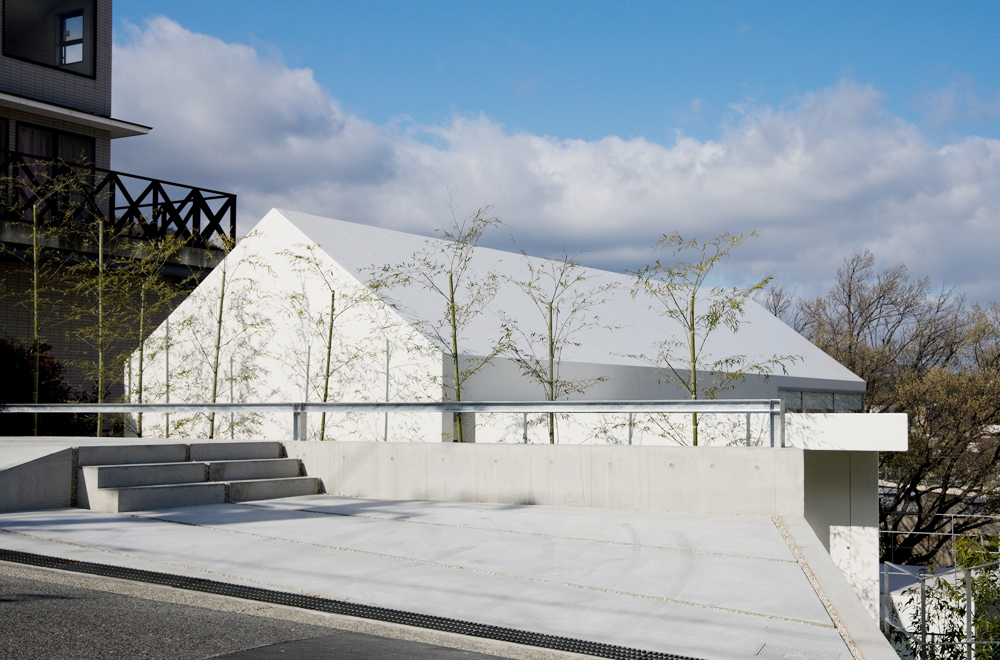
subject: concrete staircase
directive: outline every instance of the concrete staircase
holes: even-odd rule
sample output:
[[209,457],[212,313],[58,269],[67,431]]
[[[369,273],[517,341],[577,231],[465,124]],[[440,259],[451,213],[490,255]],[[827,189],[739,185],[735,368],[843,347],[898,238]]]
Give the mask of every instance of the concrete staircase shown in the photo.
[[80,447],[77,460],[76,506],[111,513],[170,507],[248,501],[319,493],[322,485],[317,478],[304,476],[301,461],[282,457],[283,451],[280,442],[222,442],[214,443]]

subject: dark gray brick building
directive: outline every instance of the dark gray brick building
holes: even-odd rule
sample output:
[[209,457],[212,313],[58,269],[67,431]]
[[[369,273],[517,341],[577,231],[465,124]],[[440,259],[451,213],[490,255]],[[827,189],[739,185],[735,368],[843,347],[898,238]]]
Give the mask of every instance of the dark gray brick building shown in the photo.
[[[0,336],[29,344],[34,339],[34,315],[32,302],[33,256],[43,249],[46,272],[45,293],[40,308],[40,340],[53,347],[52,354],[68,365],[71,384],[85,391],[93,391],[93,375],[86,365],[94,360],[94,342],[80,339],[93,319],[73,277],[54,278],[53,273],[70,271],[71,265],[95,261],[102,250],[80,235],[97,222],[128,242],[118,241],[116,250],[141,254],[143,243],[170,235],[184,240],[187,246],[160,270],[171,278],[205,275],[216,261],[221,243],[235,239],[235,195],[112,170],[112,143],[118,139],[139,139],[152,128],[112,116],[112,0],[0,0],[0,190]],[[68,173],[77,178],[79,189],[69,193],[46,192],[45,185]],[[118,355],[130,348],[119,336],[107,350]],[[110,389],[112,396],[121,392],[121,381],[128,377],[119,370]],[[32,227],[34,216],[51,231],[41,233]],[[33,247],[35,237],[39,237],[40,248]]]

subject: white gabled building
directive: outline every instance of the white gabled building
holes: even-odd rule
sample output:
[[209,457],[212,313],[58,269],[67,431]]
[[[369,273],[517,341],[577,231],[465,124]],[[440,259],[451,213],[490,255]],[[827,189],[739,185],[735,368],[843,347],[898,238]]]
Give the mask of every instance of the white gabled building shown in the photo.
[[[405,261],[440,240],[278,209],[270,211],[147,342],[142,384],[144,401],[163,401],[168,387],[165,365],[170,364],[169,387],[171,402],[211,400],[212,367],[217,357],[216,401],[320,401],[326,387],[328,401],[447,400],[451,363],[435,341],[421,334],[445,314],[445,300],[417,285],[388,290],[389,305],[374,296],[367,286],[373,268]],[[583,380],[604,379],[569,397],[604,400],[687,398],[682,388],[640,355],[655,355],[657,344],[670,334],[683,339],[680,327],[641,296],[631,296],[632,276],[585,268],[585,287],[614,286],[617,291],[590,311],[614,327],[583,328],[561,352],[562,378]],[[785,399],[788,409],[827,412],[859,410],[865,383],[753,301],[749,301],[738,333],[719,328],[710,336],[703,363],[735,354],[763,360],[776,355],[795,356],[766,374],[750,375],[721,396],[729,398]],[[505,278],[526,279],[528,256],[478,247],[471,266],[474,273],[500,272],[500,286],[490,306],[463,329],[459,350],[466,362],[490,353],[503,332],[500,310],[528,331],[544,332],[544,318],[521,288]],[[513,359],[502,356],[463,385],[463,401],[544,400],[542,387],[521,374]],[[344,439],[439,440],[442,426],[435,420],[417,437],[408,424],[398,424],[386,434],[385,425],[358,419],[342,420],[324,436]],[[591,428],[592,434],[562,422],[561,442],[602,441],[600,428]],[[290,419],[256,420],[252,432],[270,434],[290,429]],[[499,425],[478,424],[477,441],[505,441]],[[331,297],[335,315],[329,381],[325,378]],[[215,434],[248,433],[246,423],[230,431],[228,418],[216,420]],[[138,398],[138,364],[134,359],[130,375],[134,401]],[[634,442],[657,442],[656,434],[635,432]],[[603,419],[604,441],[614,441],[613,424]],[[186,423],[189,430],[204,433],[205,420]],[[219,351],[214,350],[219,329]]]

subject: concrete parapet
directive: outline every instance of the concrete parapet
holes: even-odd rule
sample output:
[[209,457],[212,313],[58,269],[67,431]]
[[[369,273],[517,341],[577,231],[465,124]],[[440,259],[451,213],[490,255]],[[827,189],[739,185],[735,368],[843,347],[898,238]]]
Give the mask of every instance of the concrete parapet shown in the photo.
[[73,449],[67,448],[28,459],[23,462],[0,468],[0,512],[7,512],[67,507],[72,506],[73,488],[72,480],[73,468]]
[[905,452],[908,448],[908,415],[901,413],[785,413],[785,436],[787,445],[809,450],[832,451],[886,451]]
[[353,497],[534,504],[701,513],[794,516],[804,516],[803,451],[798,449],[703,447],[418,443],[298,442],[284,444],[288,455],[302,460],[308,475],[321,478],[329,494]]

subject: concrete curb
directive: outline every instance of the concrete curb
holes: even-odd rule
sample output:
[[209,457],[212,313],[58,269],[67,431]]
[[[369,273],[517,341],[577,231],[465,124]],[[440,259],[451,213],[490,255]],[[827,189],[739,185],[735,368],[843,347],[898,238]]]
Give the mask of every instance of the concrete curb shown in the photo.
[[837,628],[843,633],[846,629],[845,642],[864,660],[899,660],[899,656],[882,634],[877,623],[870,615],[831,558],[806,520],[802,518],[782,517],[775,520],[783,526],[791,540],[820,585],[822,592],[816,595],[827,600],[840,620]]

